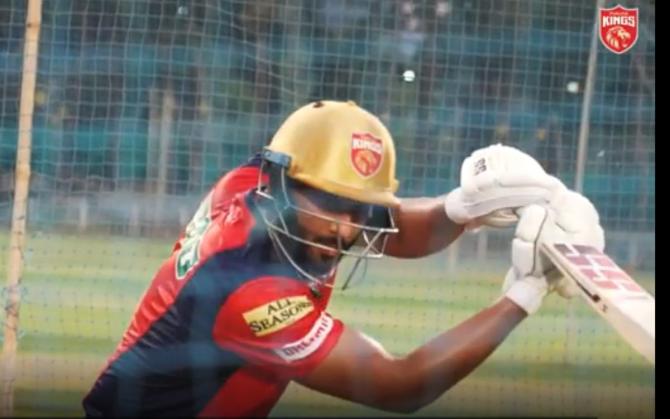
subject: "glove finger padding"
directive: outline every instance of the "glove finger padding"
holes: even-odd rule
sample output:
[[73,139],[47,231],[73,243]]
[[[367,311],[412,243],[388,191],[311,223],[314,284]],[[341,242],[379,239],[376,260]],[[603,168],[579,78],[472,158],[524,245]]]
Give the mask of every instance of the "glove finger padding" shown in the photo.
[[[543,232],[541,240],[547,243],[562,242],[590,245],[603,252],[605,245],[604,231],[599,223],[599,215],[593,204],[585,197],[577,192],[566,190],[551,204],[551,212],[555,214],[555,224],[547,227]],[[560,275],[560,280],[556,281],[555,289],[558,294],[565,298],[571,298],[578,294],[578,289],[574,281]]]
[[[536,206],[530,206],[518,212],[524,214],[517,227],[512,252],[514,266],[524,274],[528,275],[549,277],[550,291],[554,290],[564,298],[571,298],[578,294],[578,289],[572,280],[563,276],[553,265],[547,256],[541,252],[540,243],[552,244],[558,242],[563,242],[589,245],[604,251],[604,232],[599,223],[599,216],[593,204],[585,197],[577,192],[566,190],[551,205],[544,208],[544,213]],[[543,224],[540,228],[541,218],[544,214]],[[531,243],[534,238],[535,244]]]
[[573,191],[567,190],[558,196],[551,206],[556,215],[556,224],[563,231],[565,236],[564,240],[573,243],[578,243],[590,245],[603,252],[605,243],[604,232],[600,224],[599,215],[593,204],[584,196]]
[[519,219],[512,245],[512,267],[507,273],[503,286],[504,296],[510,299],[530,314],[534,312],[540,307],[543,297],[555,289],[562,297],[571,298],[578,293],[578,289],[572,280],[563,276],[554,266],[541,250],[541,243],[552,244],[558,242],[576,243],[593,246],[600,251],[604,250],[604,231],[600,225],[597,210],[587,198],[573,191],[565,190],[548,205],[530,205],[517,210]]
[[474,194],[498,187],[537,187],[547,189],[553,188],[557,179],[549,176],[536,159],[518,149],[500,144],[496,144],[475,151],[465,159],[461,167],[461,186],[466,195]]
[[509,227],[518,222],[518,216],[515,212],[516,208],[504,208],[478,218],[466,225],[466,229],[470,230],[484,226],[499,228],[504,228]]
[[550,285],[541,268],[540,254],[538,248],[542,232],[546,225],[552,221],[550,211],[545,207],[537,205],[531,205],[518,210],[519,220],[512,243],[512,266],[507,273],[503,285],[503,295],[515,303],[529,314],[536,312],[539,308],[544,297],[550,290]]
[[517,220],[509,215],[509,210],[537,203],[548,203],[566,187],[560,180],[547,174],[533,157],[515,148],[498,144],[474,151],[461,165],[460,187],[449,193],[445,200],[445,209],[449,218],[456,223],[465,224],[469,226],[488,225],[496,227],[505,227],[514,224]]
[[524,275],[534,275],[538,276],[542,275],[543,271],[539,258],[540,254],[538,247],[538,243],[543,227],[550,217],[550,213],[547,208],[537,205],[532,205],[518,210],[520,219],[515,232],[515,237],[512,243],[512,264],[519,274]]

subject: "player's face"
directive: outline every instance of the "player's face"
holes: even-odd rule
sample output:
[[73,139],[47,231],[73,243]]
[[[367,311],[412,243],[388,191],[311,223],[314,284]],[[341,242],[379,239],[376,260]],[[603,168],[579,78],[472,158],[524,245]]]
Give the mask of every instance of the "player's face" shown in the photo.
[[304,250],[305,255],[310,263],[324,268],[328,266],[332,267],[338,261],[340,256],[335,249],[348,249],[356,240],[362,230],[351,224],[365,224],[369,213],[369,206],[343,199],[311,189],[305,189],[293,192],[293,199],[296,206],[320,216],[316,216],[303,212],[297,213],[296,219],[302,238],[334,249],[333,250],[320,248],[313,246],[306,246]]

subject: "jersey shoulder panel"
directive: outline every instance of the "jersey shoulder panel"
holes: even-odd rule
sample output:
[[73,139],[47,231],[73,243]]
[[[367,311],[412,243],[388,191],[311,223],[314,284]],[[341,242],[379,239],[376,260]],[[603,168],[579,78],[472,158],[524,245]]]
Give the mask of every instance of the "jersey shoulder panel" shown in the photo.
[[221,252],[245,246],[249,240],[251,231],[256,224],[256,220],[246,203],[244,195],[237,195],[230,202],[226,209],[215,218],[206,210],[199,210],[187,227],[185,236],[180,240],[179,245],[175,249],[175,276],[180,280],[194,274],[198,267],[207,261],[207,259]]
[[319,315],[323,309],[321,303],[312,293],[306,283],[293,278],[278,276],[262,276],[246,283],[233,293],[219,313],[222,328],[218,331],[223,339],[227,336],[239,341],[249,341],[261,346],[271,348],[296,339],[302,335],[309,326]]
[[306,283],[289,277],[273,276],[264,276],[245,283],[230,296],[217,315],[213,332],[215,339],[221,347],[234,351],[253,363],[290,376],[297,376],[305,373],[318,364],[330,351],[338,340],[342,330],[342,324],[325,311],[326,301],[314,295]]
[[[222,176],[212,189],[212,213],[215,218],[225,207],[227,203],[237,194],[246,192],[254,188],[258,185],[260,172],[260,158],[254,157],[245,164],[234,169]],[[266,176],[260,181],[267,181]]]
[[[235,196],[242,194],[256,187],[259,180],[261,159],[259,155],[256,155],[243,165],[235,168],[220,177],[201,201],[194,215],[185,229],[180,235],[173,247],[173,250],[179,250],[183,245],[183,240],[193,233],[193,229],[202,226],[204,222],[215,219],[225,213]],[[267,176],[263,176],[262,181],[267,182]]]

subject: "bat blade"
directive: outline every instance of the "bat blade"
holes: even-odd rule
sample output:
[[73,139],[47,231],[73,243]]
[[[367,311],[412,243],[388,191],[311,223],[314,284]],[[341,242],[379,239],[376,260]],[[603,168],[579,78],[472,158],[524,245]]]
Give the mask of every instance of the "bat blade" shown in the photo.
[[655,298],[644,289],[608,256],[592,246],[564,243],[542,243],[542,251],[563,274],[575,282],[582,296],[594,310],[600,314],[620,335],[626,342],[646,358],[650,363],[655,364]]

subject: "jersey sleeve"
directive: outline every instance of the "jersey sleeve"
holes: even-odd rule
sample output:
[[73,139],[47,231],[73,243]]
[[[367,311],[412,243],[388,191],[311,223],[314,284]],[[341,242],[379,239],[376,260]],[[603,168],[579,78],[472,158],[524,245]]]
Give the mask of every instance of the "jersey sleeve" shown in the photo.
[[[220,179],[213,189],[212,194],[212,212],[214,217],[225,208],[226,203],[237,194],[245,192],[254,188],[258,185],[259,175],[260,171],[257,167],[249,166],[245,166],[236,169],[230,172]],[[263,178],[264,182],[268,176],[264,176]]]
[[[247,163],[232,170],[219,179],[213,189],[212,194],[212,213],[214,218],[223,209],[228,201],[237,194],[246,192],[258,186],[260,173],[261,159],[258,153],[247,162]],[[262,184],[267,182],[267,174],[264,174],[261,180]]]
[[230,296],[218,312],[213,332],[215,341],[223,348],[234,352],[252,364],[283,378],[291,379],[305,375],[315,367],[328,355],[339,339],[343,329],[342,322],[334,318],[324,310],[324,304],[315,297],[304,283],[291,278],[271,277],[261,277],[253,280],[243,285]]
[[[205,215],[210,219],[215,219],[224,212],[231,201],[236,195],[250,190],[256,187],[258,184],[260,172],[260,158],[257,154],[245,164],[234,169],[222,176],[217,181],[200,203],[197,211],[194,217],[198,217],[198,214]],[[182,245],[182,241],[186,236],[186,232],[184,229],[180,234],[173,247],[173,251],[179,250]],[[267,182],[267,175],[263,175],[262,182]]]

